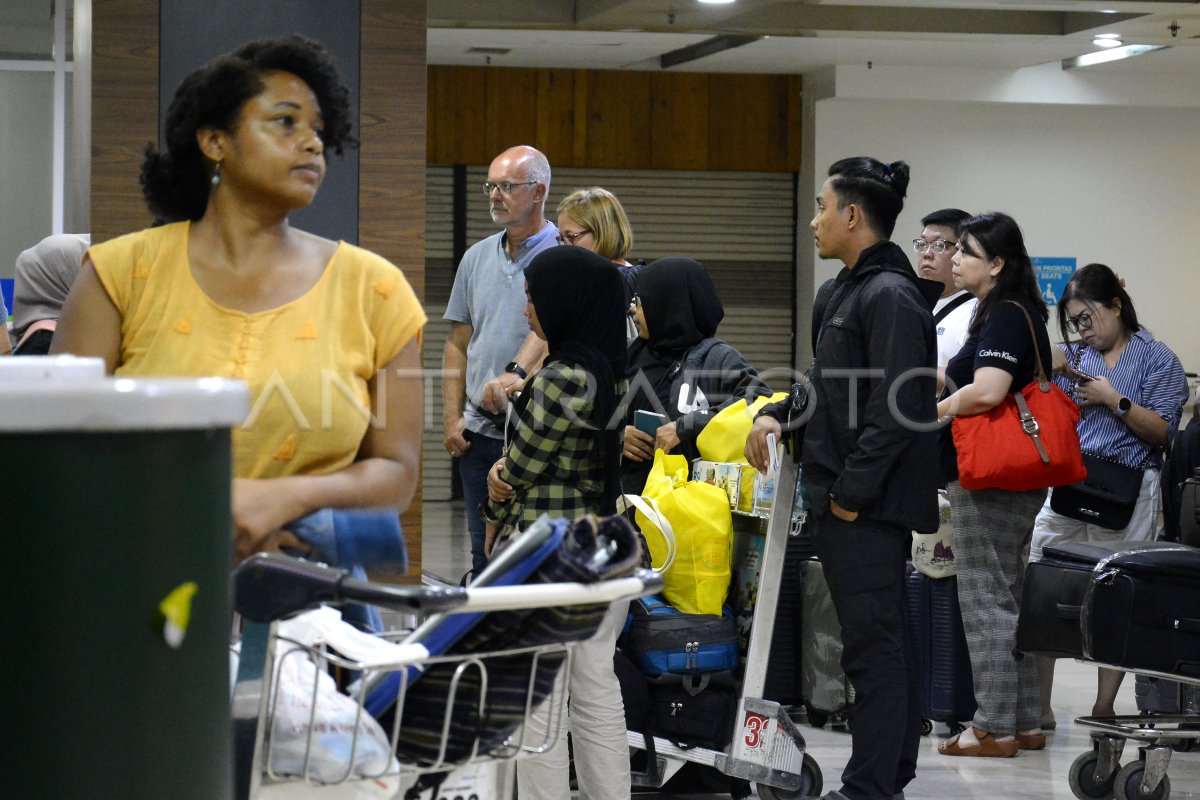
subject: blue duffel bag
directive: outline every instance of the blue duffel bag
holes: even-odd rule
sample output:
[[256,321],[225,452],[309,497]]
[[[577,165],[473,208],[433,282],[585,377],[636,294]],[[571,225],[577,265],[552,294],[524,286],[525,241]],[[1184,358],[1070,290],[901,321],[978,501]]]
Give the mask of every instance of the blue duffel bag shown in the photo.
[[733,614],[725,607],[721,616],[702,614],[684,614],[672,607],[660,596],[646,596],[634,599],[619,644],[622,651],[647,677],[656,678],[666,674],[693,675],[737,669],[739,657],[739,634]]

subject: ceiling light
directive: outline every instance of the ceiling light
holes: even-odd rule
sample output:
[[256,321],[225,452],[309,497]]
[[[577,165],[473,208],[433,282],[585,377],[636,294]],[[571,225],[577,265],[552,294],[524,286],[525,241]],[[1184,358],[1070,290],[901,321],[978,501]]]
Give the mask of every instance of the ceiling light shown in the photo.
[[1072,58],[1062,60],[1062,69],[1066,70],[1074,68],[1090,66],[1137,56],[1165,49],[1170,49],[1170,46],[1148,45],[1127,45],[1089,53]]
[[729,4],[735,2],[735,0],[699,0],[697,1],[703,4]]
[[1111,48],[1120,47],[1124,42],[1116,35],[1110,34],[1097,36],[1093,40],[1093,45],[1102,48]]

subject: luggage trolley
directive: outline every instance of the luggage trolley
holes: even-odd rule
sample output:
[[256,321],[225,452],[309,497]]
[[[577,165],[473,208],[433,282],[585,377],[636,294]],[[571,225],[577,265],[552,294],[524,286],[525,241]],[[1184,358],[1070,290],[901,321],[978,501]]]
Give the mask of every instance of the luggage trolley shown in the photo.
[[[1075,722],[1092,730],[1092,750],[1081,754],[1071,765],[1068,775],[1069,785],[1075,796],[1081,800],[1169,800],[1171,787],[1167,772],[1173,750],[1187,750],[1200,741],[1200,707],[1184,708],[1178,713],[1077,717]],[[1200,687],[1200,678],[1147,670],[1135,670],[1084,659],[1086,663],[1150,677],[1168,679],[1183,685]],[[1121,766],[1120,762],[1126,741],[1138,741],[1138,758]]]
[[[431,654],[430,639],[414,640],[415,633],[398,637],[390,661],[349,659],[320,641],[312,644],[280,635],[281,620],[324,603],[367,602],[404,612],[445,612],[444,620],[460,620],[472,613],[611,603],[662,590],[662,578],[647,570],[637,570],[634,576],[584,583],[550,583],[462,588],[395,586],[354,580],[347,571],[280,556],[259,555],[240,565],[234,576],[237,612],[244,618],[237,675],[232,694],[237,800],[303,800],[319,798],[354,800],[416,796],[413,791],[467,785],[478,800],[508,800],[514,788],[513,760],[552,748],[565,728],[564,680],[554,681],[539,670],[539,663],[552,659],[568,670],[574,641],[454,655]],[[392,722],[381,726],[388,744],[384,766],[363,769],[359,758],[366,736],[360,736],[364,719],[371,717],[369,690],[357,691],[352,730],[340,739],[345,765],[318,773],[310,758],[329,729],[316,719],[318,700],[304,707],[308,717],[300,736],[301,767],[283,771],[273,768],[273,721],[281,685],[277,678],[281,662],[295,657],[313,662],[317,679],[334,666],[350,679],[349,694],[399,674]],[[513,671],[514,662],[523,666],[516,681],[525,685],[523,714],[512,720],[512,732],[497,743],[481,743],[481,726],[506,711],[493,706],[488,681],[500,685],[502,670]],[[406,700],[412,697],[420,676],[441,665],[450,680],[444,707],[436,709],[436,725],[406,731]],[[539,687],[550,716],[544,736],[526,736],[526,724],[537,707],[534,687]],[[469,737],[461,742],[464,704],[474,714]],[[414,741],[425,757],[409,761],[390,757],[395,753],[412,753]],[[318,681],[314,678],[311,697],[317,698]]]
[[[682,748],[661,737],[653,737],[657,763],[645,772],[633,772],[634,787],[659,788],[688,762],[712,767],[728,776],[754,782],[757,793],[764,800],[782,800],[821,793],[822,781],[821,771],[815,760],[805,752],[805,740],[786,710],[779,703],[763,698],[788,535],[793,532],[792,499],[795,495],[799,471],[794,459],[786,452],[781,459],[773,506],[768,520],[758,585],[731,743],[722,751],[698,747]],[[628,742],[631,749],[646,750],[646,742],[642,732],[628,731]]]

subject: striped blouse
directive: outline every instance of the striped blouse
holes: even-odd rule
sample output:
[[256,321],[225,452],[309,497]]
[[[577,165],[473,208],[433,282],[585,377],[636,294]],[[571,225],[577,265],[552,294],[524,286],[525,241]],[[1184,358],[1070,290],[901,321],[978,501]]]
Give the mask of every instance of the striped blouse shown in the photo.
[[[1096,377],[1106,377],[1120,394],[1135,403],[1153,411],[1167,421],[1169,431],[1178,428],[1183,406],[1189,396],[1189,388],[1184,370],[1177,356],[1164,344],[1143,329],[1133,335],[1112,371],[1107,366],[1103,354],[1083,344],[1063,346],[1070,362],[1083,372]],[[1160,468],[1162,464],[1162,449],[1142,440],[1110,409],[1102,405],[1082,405],[1078,429],[1083,452],[1115,460],[1127,466],[1137,468],[1145,462],[1147,467]],[[1077,384],[1076,380],[1061,374],[1054,377],[1055,383],[1069,393]]]

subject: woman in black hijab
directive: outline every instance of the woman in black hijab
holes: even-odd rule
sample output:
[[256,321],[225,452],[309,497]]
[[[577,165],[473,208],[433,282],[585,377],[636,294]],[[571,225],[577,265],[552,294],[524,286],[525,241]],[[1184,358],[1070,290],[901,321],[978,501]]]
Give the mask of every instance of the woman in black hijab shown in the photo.
[[495,532],[517,530],[544,513],[572,518],[588,513],[613,514],[619,487],[620,435],[612,423],[617,408],[619,385],[625,371],[625,324],[621,310],[624,290],[620,273],[611,262],[579,246],[551,248],[537,255],[525,271],[528,301],[525,313],[532,330],[548,343],[548,357],[514,404],[515,422],[504,456],[490,471],[488,514]]
[[[619,382],[623,382],[626,343],[623,280],[616,265],[583,247],[563,246],[542,251],[524,271],[529,300],[525,313],[533,332],[549,344],[546,362],[531,378],[514,405],[516,419],[504,455],[489,474],[489,499],[486,510],[488,553],[497,532],[522,528],[544,514],[572,519],[588,513],[613,515],[619,486],[620,433],[617,413]],[[576,646],[568,677],[569,711],[577,778],[584,795],[605,800],[627,800],[630,795],[630,770],[623,703],[613,664],[616,639],[627,614],[628,603],[613,603],[594,637]],[[565,736],[550,751],[518,761],[518,795],[525,800],[570,797]]]
[[[714,336],[725,313],[711,278],[699,262],[687,258],[674,257],[655,260],[640,273],[632,309],[639,336],[629,347],[628,372],[631,399],[623,439],[622,481],[626,492],[641,493],[657,448],[686,455],[689,461],[700,456],[694,444],[697,436],[716,412],[739,399],[771,394],[769,389],[739,351]],[[667,422],[658,427],[653,436],[633,426],[638,409],[665,414]]]

